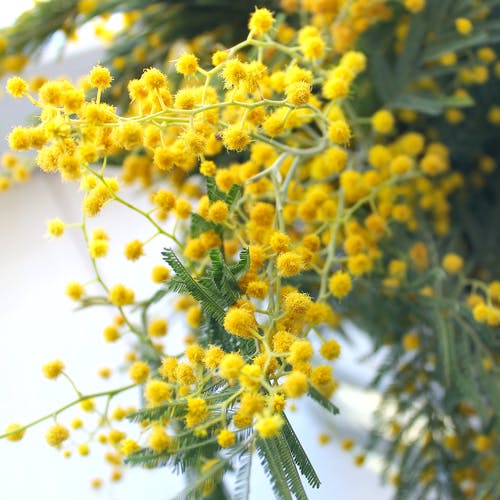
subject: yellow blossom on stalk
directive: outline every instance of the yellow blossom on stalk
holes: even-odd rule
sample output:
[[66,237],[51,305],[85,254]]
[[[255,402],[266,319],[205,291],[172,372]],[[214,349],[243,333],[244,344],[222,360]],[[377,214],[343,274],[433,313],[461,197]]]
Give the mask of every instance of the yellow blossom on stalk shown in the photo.
[[16,98],[20,98],[26,95],[28,89],[28,85],[26,81],[19,77],[12,77],[7,81],[6,88],[7,92],[12,96]]
[[338,271],[334,274],[333,274],[329,281],[329,287],[330,291],[334,297],[338,298],[342,298],[346,296],[350,291],[352,287],[351,279],[348,273],[342,271]]
[[6,427],[5,431],[6,435],[8,433],[12,433],[7,436],[7,440],[13,441],[17,441],[21,440],[24,436],[26,430],[22,430],[22,425],[18,423],[11,423]]
[[280,415],[276,414],[271,416],[263,417],[256,422],[255,427],[260,437],[266,438],[270,438],[276,435],[281,429],[284,424],[283,418]]
[[56,423],[56,424],[49,428],[45,436],[47,443],[51,446],[55,447],[61,444],[69,438],[69,432],[67,428],[60,424]]
[[47,222],[47,234],[53,237],[59,237],[63,235],[65,229],[65,225],[64,222],[57,218]]
[[462,18],[457,18],[455,21],[455,27],[458,33],[462,35],[467,35],[471,33],[473,29],[473,27],[472,23],[469,19],[461,17]]
[[63,372],[65,368],[64,363],[60,360],[55,360],[45,364],[42,368],[43,373],[47,378],[52,379],[54,379],[58,377]]
[[112,77],[108,69],[99,65],[95,65],[92,69],[89,75],[89,81],[90,85],[97,88],[97,89],[102,91],[111,86]]
[[142,361],[137,361],[132,364],[129,370],[129,376],[132,381],[137,384],[140,384],[146,381],[150,373],[150,368],[148,364]]
[[217,437],[217,441],[220,446],[224,448],[230,447],[231,446],[235,443],[236,439],[235,433],[231,431],[226,429],[222,429],[224,430],[221,430]]
[[454,253],[448,253],[443,257],[442,264],[443,268],[450,274],[455,274],[461,271],[463,267],[463,258],[458,255]]
[[249,21],[248,26],[249,30],[255,35],[259,36],[267,32],[272,28],[274,21],[273,15],[268,9],[264,8],[258,8],[252,14]]
[[176,71],[183,75],[191,75],[195,74],[198,68],[198,58],[193,54],[184,54],[177,60],[176,67]]
[[387,110],[378,110],[372,117],[372,123],[373,129],[377,132],[381,134],[387,134],[391,132],[394,126],[395,121],[393,116],[391,112]]

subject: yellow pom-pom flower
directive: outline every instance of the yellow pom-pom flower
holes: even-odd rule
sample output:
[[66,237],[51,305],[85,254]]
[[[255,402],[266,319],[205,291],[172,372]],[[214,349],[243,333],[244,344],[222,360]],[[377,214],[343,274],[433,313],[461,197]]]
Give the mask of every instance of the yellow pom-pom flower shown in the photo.
[[351,278],[348,273],[342,271],[338,271],[333,274],[329,281],[329,289],[333,296],[339,299],[344,297],[351,291],[352,287],[352,282]]
[[57,447],[69,438],[69,430],[64,426],[58,423],[49,428],[46,433],[45,438],[47,442],[50,446]]
[[255,10],[252,14],[249,21],[248,26],[251,33],[259,36],[267,32],[272,28],[274,21],[273,15],[268,9],[264,8],[260,8]]
[[60,360],[55,360],[46,364],[42,367],[42,371],[45,376],[49,379],[55,379],[64,371],[65,367],[64,363]]
[[183,75],[191,75],[195,74],[198,69],[198,58],[193,54],[184,54],[177,60],[176,67],[176,71]]
[[278,434],[284,424],[283,418],[278,414],[274,415],[260,418],[255,425],[255,429],[256,429],[260,437],[265,438],[270,438]]

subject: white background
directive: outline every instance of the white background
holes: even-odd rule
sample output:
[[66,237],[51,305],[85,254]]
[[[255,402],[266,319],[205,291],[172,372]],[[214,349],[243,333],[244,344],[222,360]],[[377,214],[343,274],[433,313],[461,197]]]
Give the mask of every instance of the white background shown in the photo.
[[[13,421],[28,422],[48,413],[74,399],[71,387],[64,380],[50,381],[42,376],[40,367],[55,357],[62,358],[82,393],[90,393],[124,385],[128,381],[123,374],[115,373],[109,382],[104,382],[95,375],[100,366],[117,366],[122,362],[126,347],[103,343],[101,332],[112,316],[111,312],[103,309],[72,312],[73,304],[63,294],[66,283],[71,280],[87,281],[92,275],[79,230],[70,231],[60,241],[43,238],[46,220],[57,216],[69,223],[79,221],[80,194],[75,185],[61,184],[58,178],[37,173],[31,181],[0,195],[0,430]],[[109,467],[102,462],[104,447],[93,443],[89,457],[79,457],[75,452],[69,460],[46,445],[43,437],[49,423],[45,422],[29,430],[21,442],[0,441],[0,499],[5,500],[82,500],[93,498],[124,500],[167,500],[182,488],[182,480],[164,469],[152,471],[127,470],[123,482],[108,484]],[[347,454],[339,449],[341,436],[363,437],[378,398],[375,394],[362,393],[355,386],[369,381],[373,368],[359,366],[356,360],[370,348],[360,340],[354,349],[343,345],[345,357],[336,364],[336,373],[344,382],[333,400],[343,410],[340,416],[328,419],[322,409],[300,402],[298,412],[290,417],[323,483],[321,490],[308,492],[311,499],[362,500],[382,500],[390,497],[390,487],[381,488],[375,470],[379,464],[371,458],[364,468],[353,466],[353,453]],[[121,257],[121,250],[127,239],[148,237],[148,228],[129,213],[111,205],[98,223],[109,229],[112,237],[111,255],[106,259],[105,276],[112,284],[131,275],[139,295],[146,296],[152,285],[144,285],[144,274],[159,261],[160,242],[150,247],[142,265],[126,263]],[[27,114],[34,111],[29,104],[4,97],[0,104],[1,153],[6,149],[4,138],[12,124],[19,124]],[[89,70],[97,55],[86,54],[43,67],[46,73],[79,75]],[[270,498],[271,494],[260,467],[256,465],[252,479],[252,498]],[[13,19],[14,11],[28,6],[31,2],[18,0],[13,8],[2,1],[3,23]],[[93,477],[104,477],[105,485],[96,495],[88,483]],[[319,432],[326,432],[333,437],[332,442],[322,448],[316,443]],[[130,393],[120,401],[125,406],[138,403],[138,393]],[[70,446],[85,441],[84,433],[74,433]],[[60,416],[61,423],[69,423],[74,411]],[[136,192],[130,191],[125,196],[142,201]],[[80,47],[93,42],[82,40]],[[127,429],[126,425],[118,424],[118,429]],[[34,75],[39,69],[29,69]]]

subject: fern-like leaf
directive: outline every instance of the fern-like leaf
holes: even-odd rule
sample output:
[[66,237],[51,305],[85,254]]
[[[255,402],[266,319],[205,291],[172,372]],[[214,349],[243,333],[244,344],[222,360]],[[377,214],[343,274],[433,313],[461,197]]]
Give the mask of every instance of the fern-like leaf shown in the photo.
[[283,429],[283,435],[294,459],[301,473],[313,488],[319,488],[321,482],[307,454],[302,446],[289,421],[283,413],[283,416],[285,423]]
[[308,395],[325,409],[334,415],[339,414],[339,410],[337,406],[333,404],[330,400],[323,396],[318,390],[313,387],[309,387]]

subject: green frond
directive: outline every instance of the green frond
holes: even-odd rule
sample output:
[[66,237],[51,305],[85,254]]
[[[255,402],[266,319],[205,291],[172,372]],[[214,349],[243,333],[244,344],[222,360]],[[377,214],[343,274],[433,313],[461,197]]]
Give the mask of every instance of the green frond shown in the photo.
[[190,223],[190,233],[192,237],[197,237],[201,234],[213,230],[217,230],[218,228],[217,224],[211,223],[213,222],[208,221],[198,214],[196,213],[192,213]]
[[337,406],[333,404],[330,400],[323,396],[318,390],[311,386],[310,387],[307,394],[315,401],[321,406],[329,412],[336,416],[340,411]]
[[321,482],[306,452],[302,446],[289,421],[284,412],[282,416],[285,421],[282,432],[288,447],[301,473],[313,488],[320,488]]
[[292,493],[297,500],[307,500],[307,495],[305,491],[298,471],[293,459],[290,449],[282,432],[276,436],[264,439],[260,438],[257,441],[257,447],[258,453],[261,459],[261,463],[270,481],[277,498],[285,500],[291,499],[290,493]]
[[224,312],[225,304],[218,294],[215,295],[209,291],[199,283],[194,280],[191,275],[182,264],[172,249],[165,249],[162,253],[165,260],[172,268],[176,274],[183,283],[191,296],[200,303],[205,312],[211,315],[221,324],[224,321],[225,311]]

